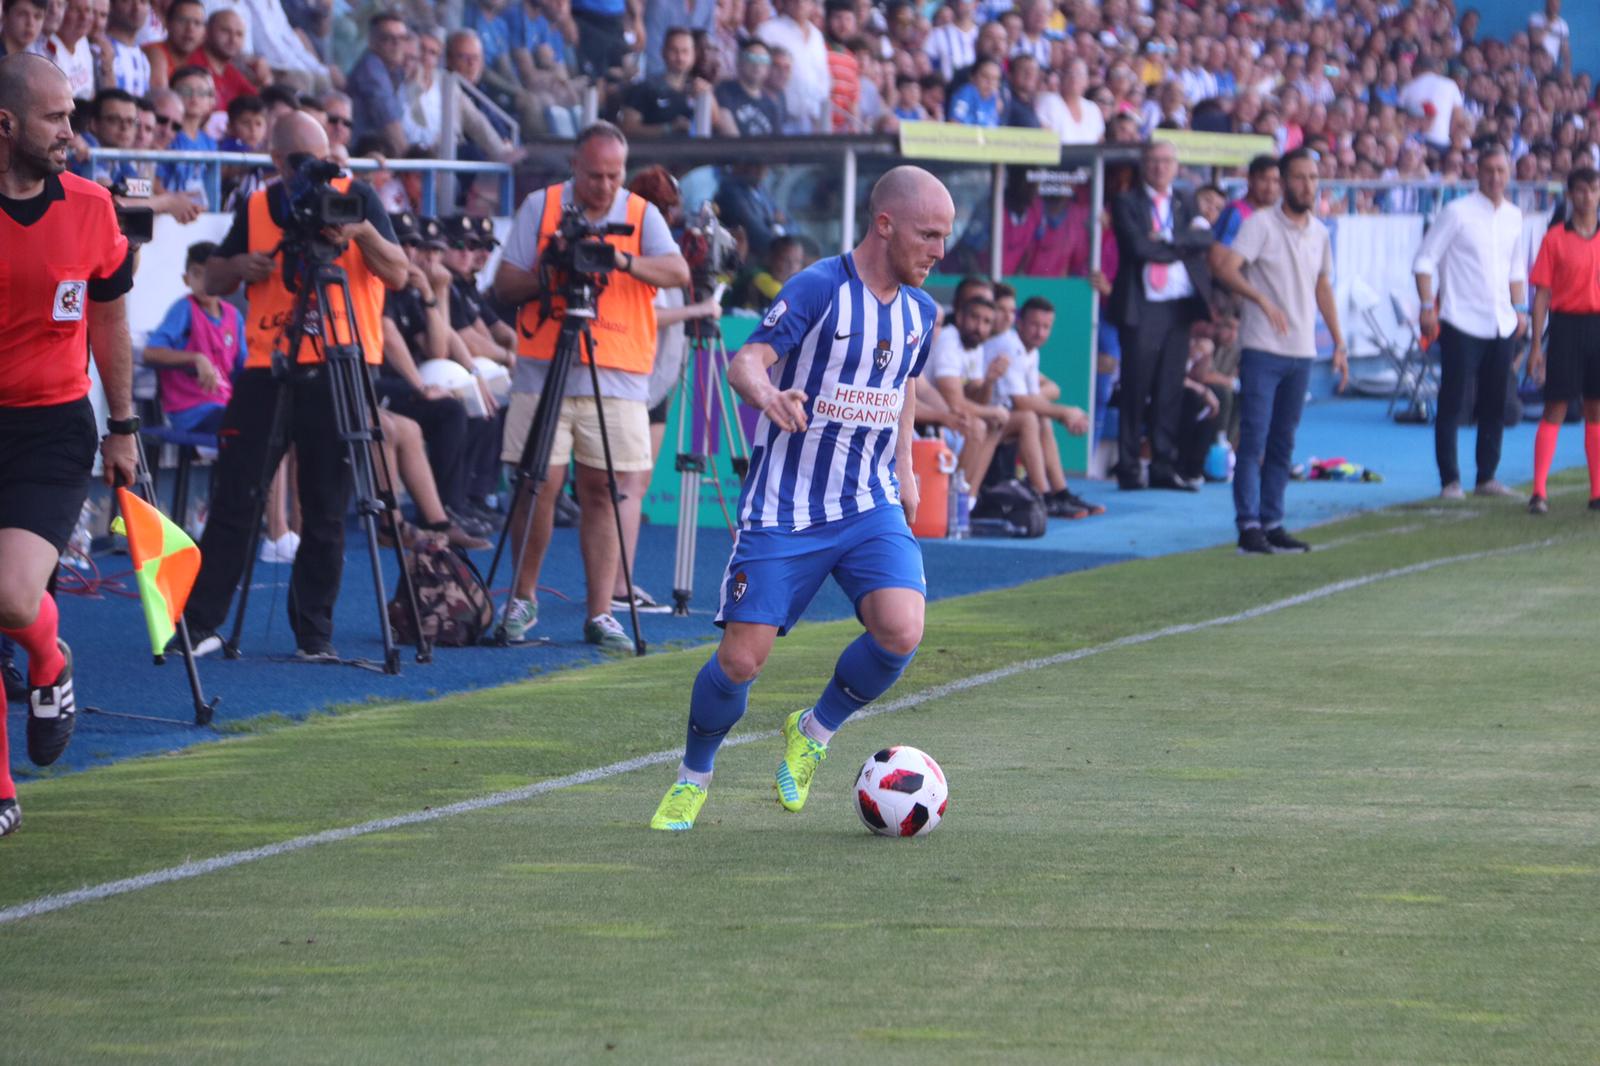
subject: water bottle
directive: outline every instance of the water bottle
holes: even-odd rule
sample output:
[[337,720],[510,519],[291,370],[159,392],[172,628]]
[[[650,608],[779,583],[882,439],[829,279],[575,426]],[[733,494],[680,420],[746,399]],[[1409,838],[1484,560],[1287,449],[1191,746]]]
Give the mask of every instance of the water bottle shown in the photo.
[[955,518],[952,525],[951,536],[957,539],[967,539],[971,535],[970,519],[972,507],[972,498],[969,485],[962,471],[958,469],[953,475],[951,485],[951,495],[955,509]]

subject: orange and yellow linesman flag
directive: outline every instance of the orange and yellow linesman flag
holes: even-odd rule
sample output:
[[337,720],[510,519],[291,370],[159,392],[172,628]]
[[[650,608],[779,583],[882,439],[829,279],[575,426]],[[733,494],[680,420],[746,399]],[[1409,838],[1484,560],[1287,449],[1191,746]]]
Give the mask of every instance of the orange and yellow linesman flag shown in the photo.
[[159,510],[125,488],[118,488],[120,514],[117,531],[126,534],[154,654],[162,655],[175,632],[200,566],[200,551],[191,538]]

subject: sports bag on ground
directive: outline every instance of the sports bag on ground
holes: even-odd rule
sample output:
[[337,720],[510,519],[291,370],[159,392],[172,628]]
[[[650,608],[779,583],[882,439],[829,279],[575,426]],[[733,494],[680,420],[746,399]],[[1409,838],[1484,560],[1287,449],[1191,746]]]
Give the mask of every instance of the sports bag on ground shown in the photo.
[[[436,537],[419,536],[407,557],[407,569],[416,592],[423,633],[430,643],[441,646],[471,646],[477,644],[493,624],[494,610],[490,594],[480,574],[465,552]],[[388,615],[396,643],[415,643],[417,638],[401,587],[388,604]]]
[[972,536],[1028,538],[1040,537],[1045,533],[1048,519],[1044,501],[1028,486],[1019,480],[1011,479],[984,489],[973,506],[970,518]]

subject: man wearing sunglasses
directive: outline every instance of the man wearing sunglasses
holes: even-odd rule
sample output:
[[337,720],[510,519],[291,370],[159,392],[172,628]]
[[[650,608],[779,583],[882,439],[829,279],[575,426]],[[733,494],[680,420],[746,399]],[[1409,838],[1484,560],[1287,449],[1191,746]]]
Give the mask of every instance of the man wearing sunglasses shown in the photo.
[[778,100],[765,88],[772,64],[771,50],[763,41],[752,39],[744,43],[739,52],[735,77],[719,83],[714,90],[719,110],[716,119],[718,133],[723,136],[759,137],[776,135],[781,132],[782,116]]

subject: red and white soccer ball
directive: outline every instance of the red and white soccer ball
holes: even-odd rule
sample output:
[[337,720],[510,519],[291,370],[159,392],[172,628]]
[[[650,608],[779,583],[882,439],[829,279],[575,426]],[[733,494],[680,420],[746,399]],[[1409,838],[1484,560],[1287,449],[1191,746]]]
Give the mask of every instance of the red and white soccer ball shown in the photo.
[[877,835],[906,837],[927,835],[940,824],[948,802],[948,785],[942,769],[930,756],[916,748],[899,744],[879,751],[865,761],[856,783],[856,806],[863,823]]

